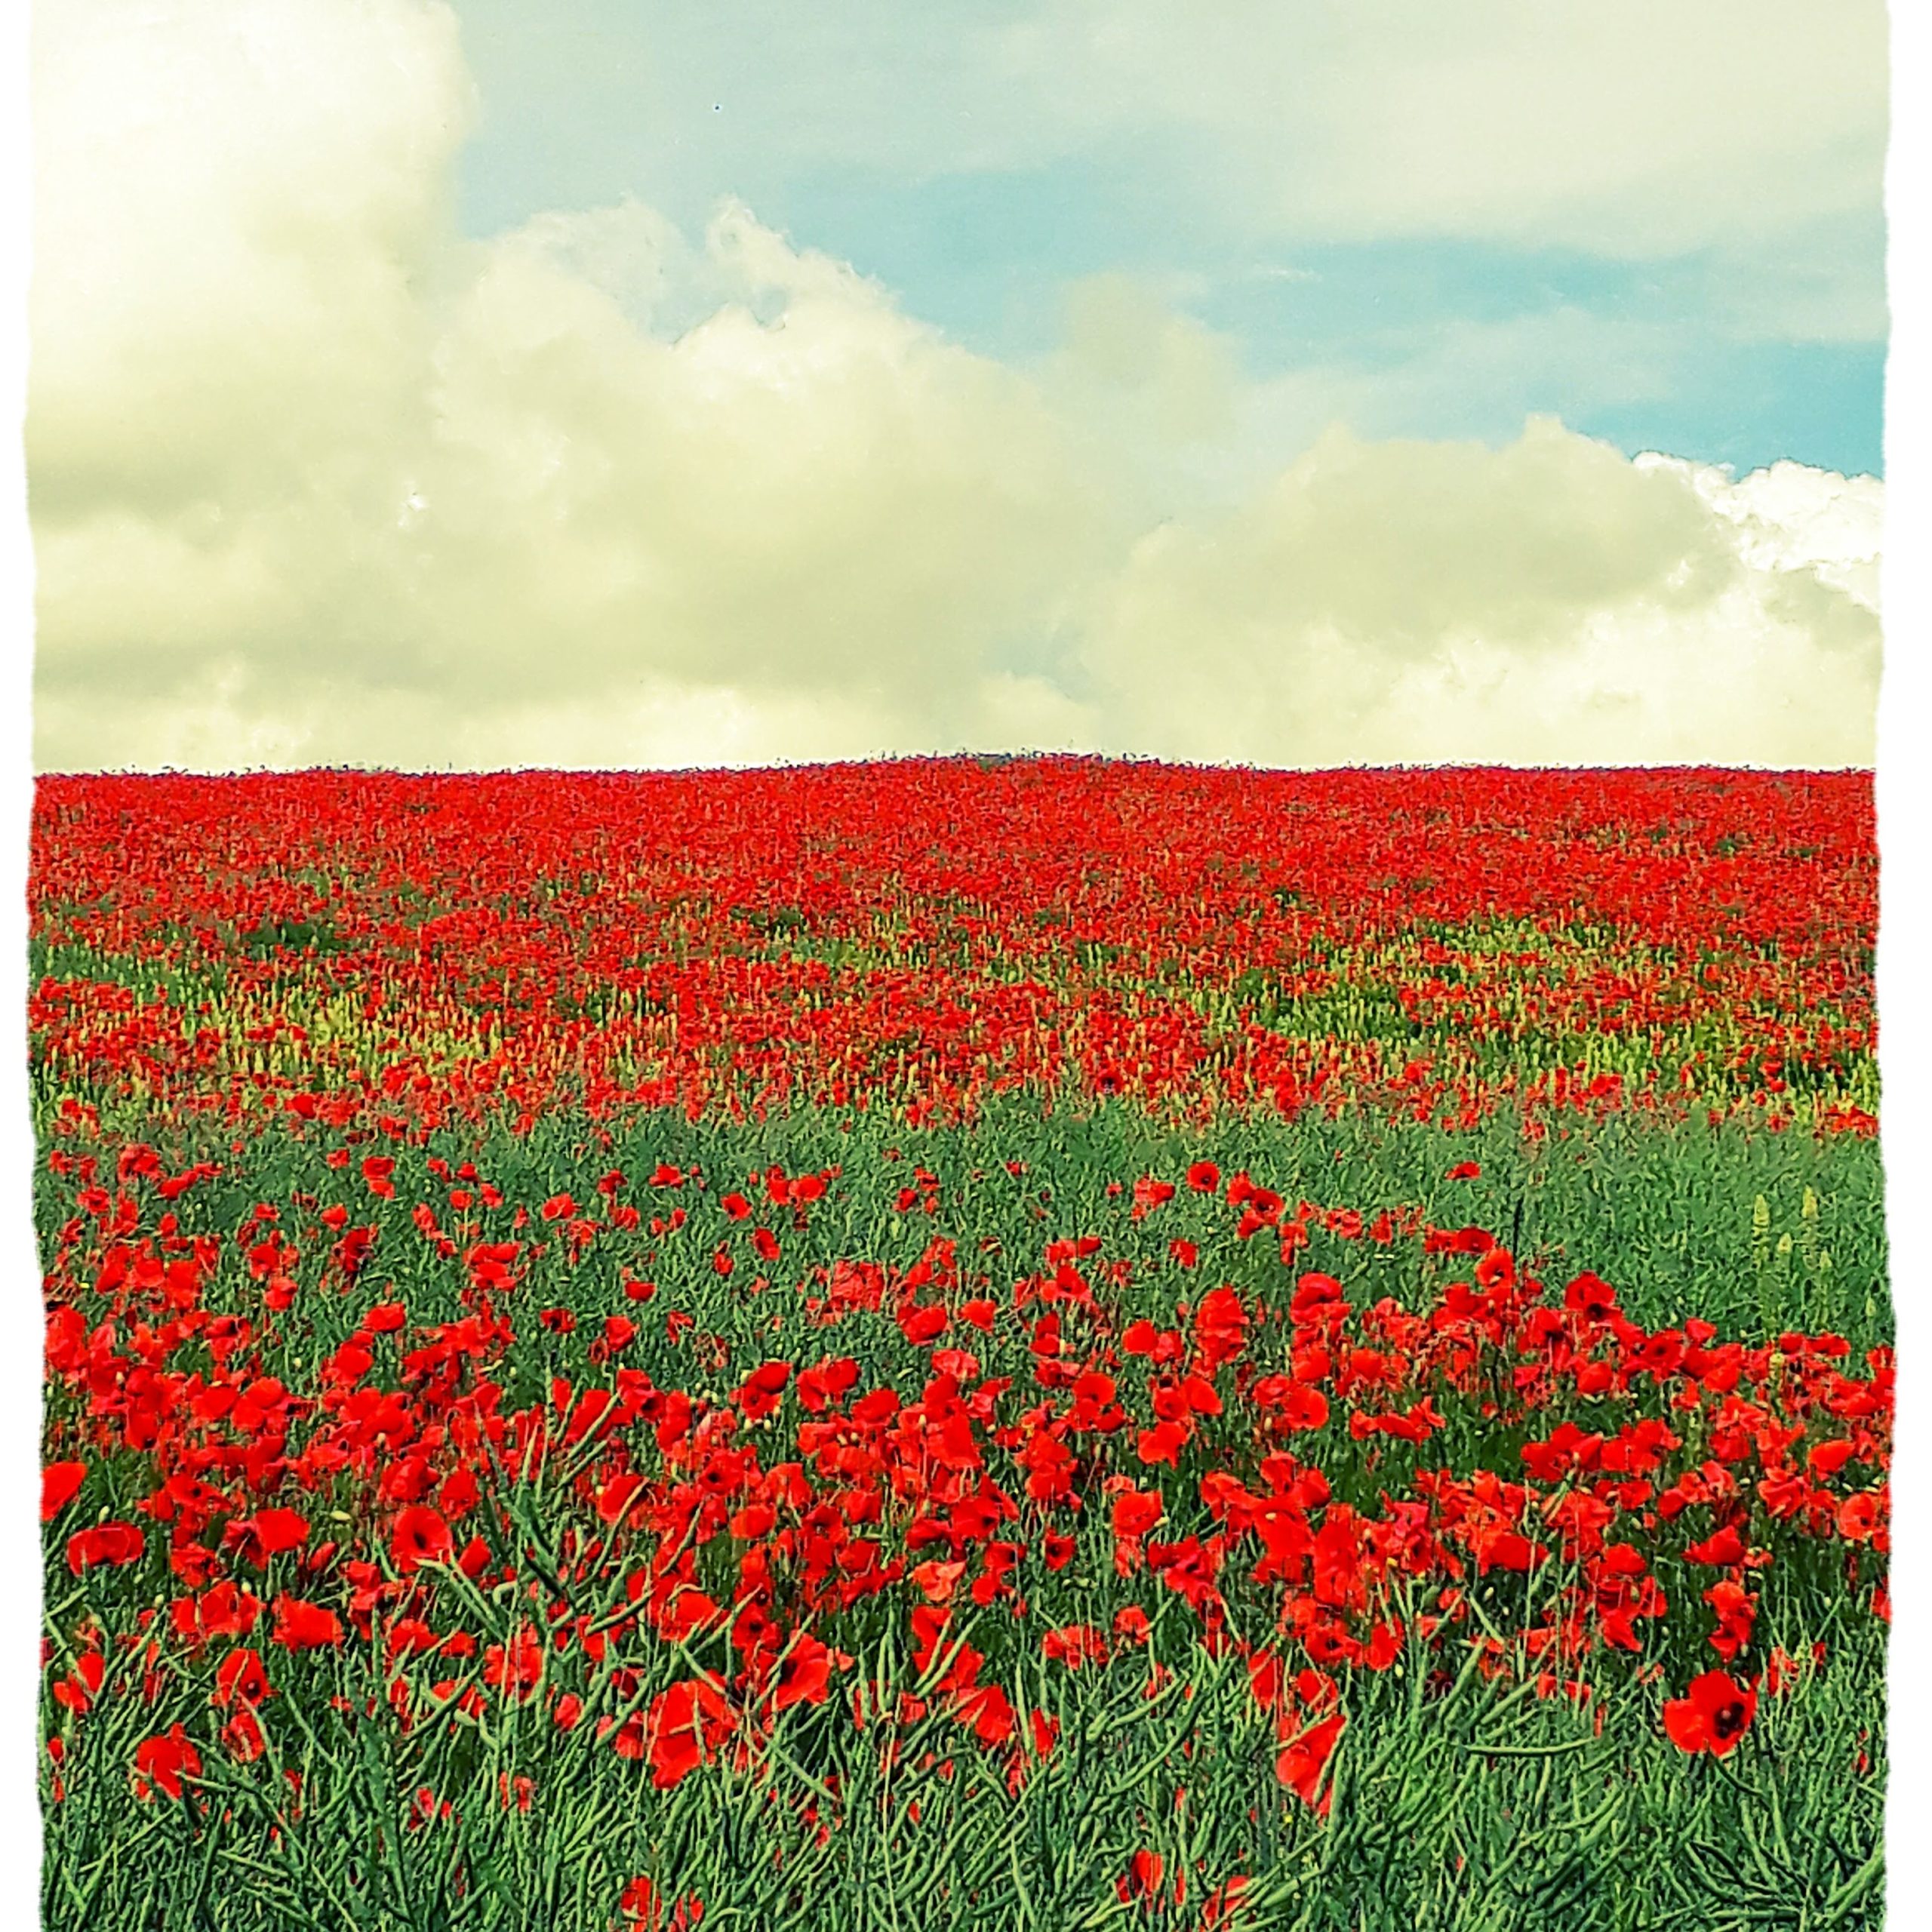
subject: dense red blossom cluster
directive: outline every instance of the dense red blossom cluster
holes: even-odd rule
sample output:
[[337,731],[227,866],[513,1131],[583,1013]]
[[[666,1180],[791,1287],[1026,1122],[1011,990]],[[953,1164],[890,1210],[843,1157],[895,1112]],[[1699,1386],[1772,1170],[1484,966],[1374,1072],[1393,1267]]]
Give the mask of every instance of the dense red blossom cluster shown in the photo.
[[39,784],[33,828],[33,928],[46,968],[32,1009],[36,1056],[57,1083],[134,1087],[239,1111],[300,1097],[331,1106],[374,1097],[430,1115],[498,1108],[532,1119],[565,1093],[590,1104],[761,1109],[792,1102],[906,1106],[952,1118],[1012,1086],[1124,1094],[1192,1115],[1235,1105],[1469,1119],[1506,1100],[1537,1109],[1707,1106],[1870,1129],[1875,859],[1869,774],[1495,770],[1254,773],[1076,760],[956,760],[734,774],[442,778],[330,772],[235,779],[48,778]]
[[[906,1677],[887,1696],[869,1679],[844,1690],[851,1722],[891,1753],[899,1728],[937,1709],[1017,1780],[1056,1743],[1050,1714],[1016,1695],[1019,1652],[1073,1672],[1129,1667],[1164,1681],[1151,1633],[1171,1611],[1211,1651],[1238,1653],[1274,1727],[1281,1782],[1320,1809],[1352,1672],[1479,1663],[1598,1708],[1663,1676],[1668,1626],[1712,1660],[1663,1715],[1677,1744],[1722,1755],[1749,1727],[1760,1691],[1787,1687],[1816,1660],[1764,1651],[1757,1611],[1784,1567],[1826,1564],[1882,1615],[1893,1374],[1888,1350],[1854,1363],[1841,1337],[1790,1333],[1750,1347],[1698,1321],[1648,1331],[1589,1272],[1547,1285],[1481,1228],[1432,1226],[1413,1211],[1324,1208],[1205,1162],[1121,1188],[1115,1230],[1056,1238],[1000,1293],[938,1236],[910,1267],[844,1257],[790,1284],[777,1320],[793,1352],[748,1357],[691,1308],[656,1309],[657,1284],[624,1275],[624,1315],[533,1306],[527,1271],[551,1241],[580,1254],[642,1223],[713,1247],[717,1274],[777,1263],[841,1177],[608,1173],[589,1207],[557,1197],[488,1238],[488,1180],[420,1153],[333,1163],[361,1203],[263,1202],[228,1236],[183,1231],[178,1206],[203,1181],[134,1146],[106,1174],[91,1155],[51,1157],[78,1192],[49,1274],[50,1450],[42,1513],[72,1578],[129,1571],[168,1600],[115,1631],[91,1607],[48,1654],[63,1764],[103,1696],[159,1698],[184,1675],[207,1680],[207,1729],[157,1732],[136,1755],[137,1789],[176,1790],[209,1748],[258,1758],[285,1658],[360,1645],[383,1659],[389,1719],[401,1727],[540,1698],[561,1727],[586,1722],[666,1789],[721,1753],[752,1763],[786,1709],[840,1697],[855,1612],[883,1599],[903,1618]],[[460,1279],[456,1318],[425,1323],[372,1274],[412,1242]],[[1218,1235],[1171,1243],[1157,1267],[1108,1251],[1185,1193],[1219,1204]],[[1425,1293],[1414,1306],[1350,1294],[1351,1254],[1408,1250]],[[585,1372],[515,1400],[518,1349],[571,1337]],[[361,1309],[341,1340],[297,1374],[289,1343],[315,1300]],[[1099,1623],[1046,1610],[1074,1565],[1111,1575],[1112,1611]],[[492,1642],[473,1613],[499,1583],[513,1586],[520,1621]],[[1261,1247],[1275,1257],[1261,1285],[1241,1290],[1208,1269]],[[211,1289],[240,1271],[260,1291],[254,1313],[214,1312]],[[861,1370],[896,1346],[896,1376]],[[97,1496],[133,1499],[103,1520]]]

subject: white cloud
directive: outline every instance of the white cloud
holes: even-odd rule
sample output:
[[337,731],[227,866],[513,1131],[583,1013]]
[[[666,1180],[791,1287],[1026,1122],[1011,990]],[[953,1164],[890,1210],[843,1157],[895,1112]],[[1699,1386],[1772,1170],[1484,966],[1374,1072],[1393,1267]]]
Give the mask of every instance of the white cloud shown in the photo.
[[514,86],[512,71],[584,75],[583,45],[597,49],[587,119],[549,134],[546,146],[612,143],[678,186],[729,166],[767,180],[813,168],[884,171],[901,178],[1040,167],[1112,140],[1122,152],[1158,146],[1163,180],[1195,219],[1281,236],[1456,235],[1648,256],[1749,243],[1877,209],[1886,135],[1887,23],[1884,0],[1221,0],[1191,8],[1158,0],[931,0],[910,9],[864,0],[657,0],[646,10],[570,8],[568,38],[547,14],[478,2],[490,79],[527,140],[535,89]]
[[1672,469],[1686,476],[1702,500],[1737,528],[1739,555],[1755,568],[1788,574],[1813,573],[1824,585],[1838,589],[1874,615],[1878,610],[1880,548],[1884,524],[1884,488],[1876,478],[1844,478],[1786,460],[1736,480],[1724,469],[1651,455],[1635,459],[1640,469]]
[[1869,759],[1879,633],[1865,565],[1877,552],[1880,486],[1788,464],[1734,484],[1723,472],[1665,458],[1635,461],[1544,420],[1510,446],[1361,441],[1337,431],[1238,510],[1161,528],[1145,539],[1096,612],[1086,642],[1086,663],[1113,742],[1171,756],[1303,764],[1429,761],[1859,763]]
[[1623,0],[1623,5],[1549,5],[1545,0],[1391,0],[1367,7],[1357,0],[1224,0],[1211,10],[1174,8],[1154,0],[1058,0],[1002,35],[1007,68],[1054,120],[1091,127],[1178,126],[1204,134],[1223,162],[1225,189],[1244,214],[1273,231],[1361,240],[1380,235],[1446,235],[1648,256],[1731,245],[1827,216],[1866,213],[1879,203],[1885,145],[1887,20],[1882,0],[1846,0],[1826,9],[1808,0]]
[[306,763],[701,764],[1025,744],[1312,764],[1387,758],[1859,762],[1870,757],[1878,485],[1784,466],[1752,478],[1620,454],[1545,423],[1509,447],[1325,439],[1284,472],[1227,457],[1257,411],[1225,344],[1120,277],[1075,289],[1063,351],[1029,372],[969,353],[912,318],[851,265],[798,248],[734,204],[691,238],[645,205],[547,214],[488,245],[461,240],[448,214],[448,171],[472,99],[448,10],[419,0],[190,5],[69,7],[39,26],[36,260],[28,441],[40,584],[35,752],[41,768]]

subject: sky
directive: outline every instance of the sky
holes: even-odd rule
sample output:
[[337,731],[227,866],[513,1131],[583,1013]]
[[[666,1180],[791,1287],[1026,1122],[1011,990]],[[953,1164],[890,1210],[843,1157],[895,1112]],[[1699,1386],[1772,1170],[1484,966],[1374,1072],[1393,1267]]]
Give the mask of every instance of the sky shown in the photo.
[[26,444],[38,588],[34,754],[38,769],[317,764],[708,766],[968,749],[1095,749],[1221,762],[1870,763],[1878,677],[1885,289],[1886,17],[1872,0],[1648,0],[1552,8],[1537,0],[1229,0],[1184,11],[1140,0],[77,0],[35,14],[34,258]]

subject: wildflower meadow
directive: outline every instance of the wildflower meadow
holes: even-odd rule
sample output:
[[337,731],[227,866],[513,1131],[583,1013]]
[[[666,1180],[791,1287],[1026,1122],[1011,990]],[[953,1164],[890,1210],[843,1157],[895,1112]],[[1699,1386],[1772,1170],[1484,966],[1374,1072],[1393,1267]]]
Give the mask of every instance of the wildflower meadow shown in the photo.
[[151,1928],[1161,1928],[1294,1932],[1877,1927],[1882,1916],[1892,1329],[1882,1228],[1872,990],[1876,865],[1869,774],[1451,769],[1281,773],[1023,757],[710,774],[44,777],[32,825],[31,1035],[45,1338],[42,1737],[45,1923],[96,1932]]

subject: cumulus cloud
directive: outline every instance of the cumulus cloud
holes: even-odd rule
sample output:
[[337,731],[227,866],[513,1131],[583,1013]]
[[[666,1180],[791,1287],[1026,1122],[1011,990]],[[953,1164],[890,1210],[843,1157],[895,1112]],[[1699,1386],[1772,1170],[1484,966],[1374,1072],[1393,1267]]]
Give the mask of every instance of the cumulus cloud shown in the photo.
[[1218,517],[1180,521],[1146,536],[1096,611],[1084,650],[1100,709],[1116,740],[1170,756],[1313,764],[1337,761],[1861,763],[1869,759],[1879,662],[1874,578],[1881,512],[1880,486],[1786,463],[1736,483],[1724,472],[1660,457],[1636,460],[1539,419],[1511,446],[1361,441],[1332,432],[1254,501]]
[[42,768],[278,764],[697,765],[1026,745],[1315,764],[1378,758],[1862,763],[1872,750],[1878,485],[1785,465],[1752,478],[1617,452],[1540,421],[1509,447],[1325,438],[1264,476],[1210,460],[1247,408],[1228,346],[1127,278],[1100,277],[1072,291],[1063,348],[1024,371],[969,352],[912,318],[853,266],[798,246],[734,203],[691,234],[645,204],[552,213],[483,244],[461,238],[449,212],[450,169],[474,105],[451,16],[426,0],[101,0],[40,16],[35,63],[38,161],[28,453],[39,582],[35,757]]

